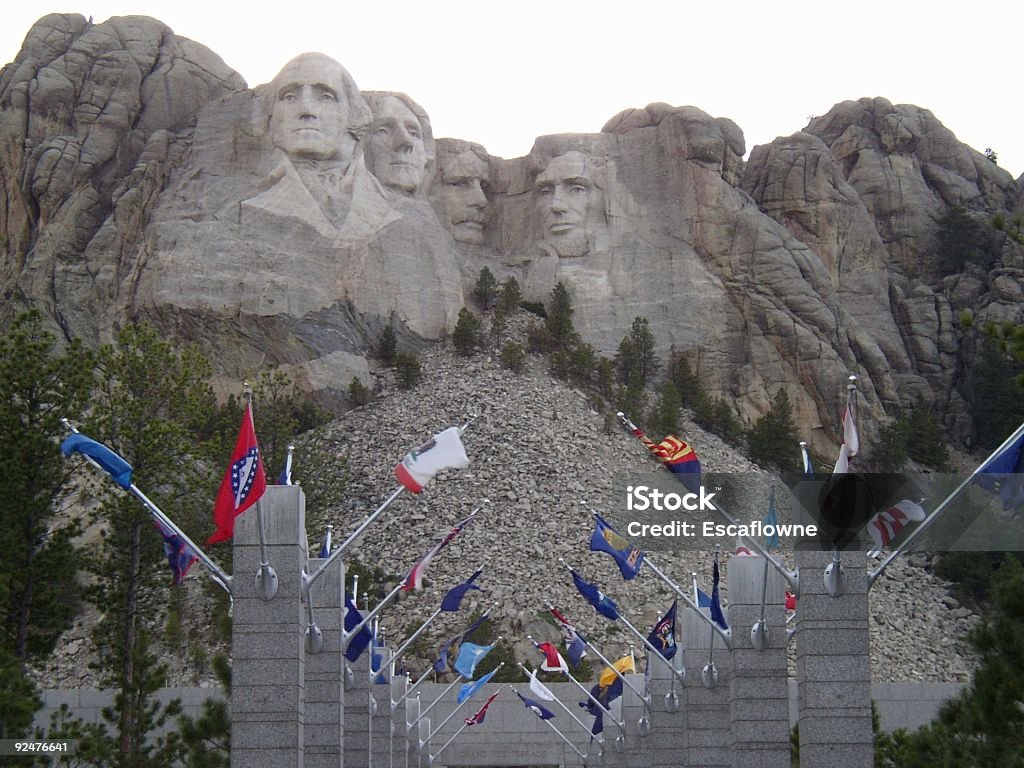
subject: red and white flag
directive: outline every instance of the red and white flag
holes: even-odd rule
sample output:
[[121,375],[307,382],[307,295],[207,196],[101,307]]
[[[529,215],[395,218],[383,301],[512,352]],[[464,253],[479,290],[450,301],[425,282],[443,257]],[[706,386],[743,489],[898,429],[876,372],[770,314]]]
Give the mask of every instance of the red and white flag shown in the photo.
[[472,716],[468,718],[464,718],[464,722],[466,726],[470,726],[483,723],[486,715],[487,710],[493,700],[499,695],[500,691],[490,696],[479,710]]
[[421,589],[423,576],[432,559],[460,533],[474,518],[481,508],[477,507],[464,519],[452,527],[442,539],[438,541],[410,571],[401,587],[402,591],[408,592]]
[[213,515],[216,530],[206,543],[211,544],[232,539],[235,519],[257,501],[266,491],[267,483],[253,423],[251,404],[247,404],[243,417],[243,421],[230,464],[223,478],[216,500]]
[[736,546],[734,555],[739,556],[756,556],[754,552],[744,545],[740,536],[736,536]]
[[867,530],[875,545],[876,553],[888,547],[904,527],[910,522],[919,522],[925,520],[927,515],[923,508],[917,503],[905,499],[895,505],[876,514],[867,525]]
[[470,463],[461,440],[459,427],[451,427],[438,434],[416,449],[409,452],[395,468],[394,472],[397,479],[405,488],[414,493],[420,493],[426,485],[439,472],[448,468],[466,468]]
[[833,471],[834,474],[846,474],[849,470],[849,461],[859,452],[859,438],[856,427],[855,415],[851,406],[847,405],[844,410],[842,419],[843,437],[843,443]]
[[544,654],[545,659],[541,666],[541,670],[548,672],[554,672],[567,673],[569,668],[567,663],[555,646],[548,642],[537,644],[537,648]]

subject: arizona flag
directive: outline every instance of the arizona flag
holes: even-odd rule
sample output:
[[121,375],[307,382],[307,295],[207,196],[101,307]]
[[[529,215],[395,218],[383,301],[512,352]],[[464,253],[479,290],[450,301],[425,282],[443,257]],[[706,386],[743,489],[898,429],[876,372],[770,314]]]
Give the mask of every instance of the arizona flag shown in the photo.
[[254,504],[265,492],[267,483],[255,432],[250,404],[247,403],[241,428],[230,464],[224,476],[216,499],[213,516],[216,529],[213,535],[207,540],[208,545],[231,539],[233,534],[235,518]]
[[905,499],[893,506],[877,513],[868,523],[866,527],[875,545],[875,550],[879,552],[890,545],[903,528],[910,522],[919,522],[924,520],[927,516],[924,510],[919,504]]
[[438,434],[416,449],[409,452],[395,468],[394,472],[397,479],[405,488],[417,495],[437,473],[448,468],[466,468],[470,463],[461,440],[459,427],[451,427]]
[[701,467],[696,453],[686,442],[672,435],[666,436],[664,440],[659,443],[655,443],[646,436],[644,432],[631,421],[620,411],[617,415],[623,420],[627,428],[656,458],[663,463],[690,492],[698,493],[700,488]]

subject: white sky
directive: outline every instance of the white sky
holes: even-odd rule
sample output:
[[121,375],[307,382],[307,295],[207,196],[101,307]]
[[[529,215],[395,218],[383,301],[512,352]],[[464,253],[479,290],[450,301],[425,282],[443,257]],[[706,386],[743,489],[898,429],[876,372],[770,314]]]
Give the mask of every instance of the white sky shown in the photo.
[[714,116],[732,118],[744,132],[747,149],[796,132],[840,101],[877,96],[930,109],[961,141],[982,152],[988,146],[997,151],[999,164],[1016,178],[1024,172],[1024,102],[1019,91],[1024,4],[982,0],[960,5],[902,0],[864,0],[858,3],[731,0],[628,0],[612,3],[571,0],[519,0],[499,4],[484,0],[293,2],[201,3],[190,0],[92,0],[75,8],[31,0],[6,6],[0,31],[0,64],[12,61],[33,21],[50,12],[76,12],[100,22],[118,15],[148,15],[217,53],[252,86],[269,81],[289,58],[305,51],[322,51],[345,65],[361,89],[405,91],[428,111],[436,137],[449,136],[479,142],[493,155],[509,158],[525,155],[539,134],[596,132],[617,112],[656,101],[695,106]]

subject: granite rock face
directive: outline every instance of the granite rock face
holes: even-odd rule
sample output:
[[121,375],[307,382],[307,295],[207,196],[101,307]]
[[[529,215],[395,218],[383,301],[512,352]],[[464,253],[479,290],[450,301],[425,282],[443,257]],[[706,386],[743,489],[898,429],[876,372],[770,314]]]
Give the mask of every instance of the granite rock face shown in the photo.
[[6,315],[24,306],[44,306],[64,333],[100,343],[125,321],[146,318],[175,338],[197,341],[214,358],[224,382],[235,382],[266,364],[284,366],[308,389],[339,395],[354,375],[369,381],[368,351],[384,324],[396,326],[402,346],[417,349],[448,334],[482,266],[519,281],[528,299],[544,300],[561,280],[573,295],[576,328],[603,354],[611,355],[637,315],[648,317],[662,355],[685,353],[710,391],[734,404],[747,424],[765,412],[777,390],[785,388],[807,439],[831,453],[848,374],[857,373],[866,428],[917,395],[937,403],[957,435],[964,436],[955,384],[964,373],[956,315],[969,308],[979,320],[1024,321],[1022,247],[1003,237],[994,268],[950,274],[935,257],[938,220],[954,205],[983,220],[1022,213],[1021,184],[981,154],[962,144],[926,110],[877,98],[844,102],[793,135],[752,149],[748,161],[741,127],[691,106],[656,104],[621,112],[595,134],[539,137],[527,157],[501,160],[470,140],[434,138],[426,110],[401,92],[362,93],[341,65],[318,53],[288,61],[273,82],[250,89],[213,54],[151,19],[131,16],[93,25],[76,15],[50,15],[35,24],[18,59],[0,73],[0,215],[5,237],[0,275]]

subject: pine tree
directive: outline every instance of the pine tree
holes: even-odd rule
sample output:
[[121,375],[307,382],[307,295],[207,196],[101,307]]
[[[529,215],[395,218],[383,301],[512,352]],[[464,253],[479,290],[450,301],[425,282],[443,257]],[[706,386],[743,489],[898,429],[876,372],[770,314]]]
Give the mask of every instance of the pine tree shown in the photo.
[[508,277],[501,285],[501,289],[498,301],[498,307],[507,314],[512,314],[518,309],[522,298],[520,286],[514,277]]
[[794,471],[799,468],[798,453],[795,447],[799,442],[792,416],[792,409],[787,393],[783,388],[776,393],[770,411],[759,419],[748,433],[748,442],[751,458],[762,466],[774,466],[783,471]]
[[379,339],[377,347],[377,357],[387,366],[394,366],[397,347],[397,338],[392,324],[390,321],[384,328]]
[[651,431],[661,437],[677,432],[679,428],[679,417],[681,402],[678,391],[672,381],[665,381],[659,388],[659,397],[648,418],[648,424]]
[[494,305],[498,297],[498,284],[493,274],[486,265],[480,271],[475,285],[472,292],[472,296],[478,307],[485,312],[490,310]]
[[459,311],[457,322],[452,334],[452,342],[458,354],[465,357],[471,356],[476,350],[479,340],[480,321],[465,307]]
[[565,286],[562,282],[558,282],[552,291],[550,300],[546,311],[545,326],[558,347],[565,349],[574,341],[577,335],[572,322],[573,309],[571,299]]
[[422,369],[418,357],[414,354],[410,352],[401,352],[396,354],[395,359],[395,364],[396,380],[400,389],[405,390],[411,389],[418,384],[422,376]]
[[[207,382],[211,366],[194,346],[178,352],[148,325],[126,326],[118,336],[116,345],[102,347],[97,357],[101,383],[94,395],[89,433],[116,451],[134,467],[133,480],[163,510],[173,509],[175,521],[196,540],[205,539],[197,530],[209,525],[209,503],[219,476],[194,472],[197,435],[210,418],[215,400]],[[148,730],[171,713],[156,707],[151,695],[163,684],[161,671],[147,648],[150,633],[156,625],[161,601],[142,597],[167,587],[167,573],[162,538],[154,528],[147,510],[134,497],[113,489],[111,482],[99,486],[103,500],[97,513],[105,535],[87,563],[94,579],[86,594],[105,616],[94,628],[93,639],[100,656],[99,666],[105,686],[117,691],[111,717],[116,733],[116,768],[154,765],[153,748],[146,740]]]

